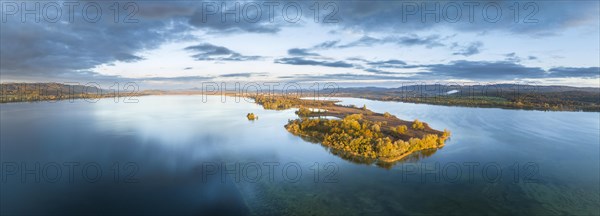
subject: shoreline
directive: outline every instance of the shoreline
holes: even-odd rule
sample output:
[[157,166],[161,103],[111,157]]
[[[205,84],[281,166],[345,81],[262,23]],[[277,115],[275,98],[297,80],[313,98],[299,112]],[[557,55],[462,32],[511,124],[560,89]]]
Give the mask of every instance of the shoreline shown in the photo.
[[[596,113],[600,113],[600,110],[574,109],[545,109],[538,107],[521,107],[505,105],[499,105],[495,106],[493,105],[471,104],[450,104],[442,102],[413,101],[401,100],[386,100],[377,98],[360,96],[360,95],[353,96],[349,95],[340,95],[342,96],[326,97],[319,97],[318,101],[329,101],[320,98],[352,98],[361,99],[384,102],[392,102],[412,104],[420,104],[436,106],[453,107],[470,108],[491,109],[514,110],[531,111],[554,112],[573,112]],[[48,99],[25,100],[13,101],[4,101],[4,99],[0,99],[0,104],[25,103],[38,102],[57,101],[88,99],[102,99],[114,97],[114,96],[99,96],[92,95],[92,97],[78,97],[70,98]],[[134,95],[120,96],[121,97],[130,97],[153,96],[185,95],[191,96],[198,95],[205,95],[201,92],[192,91],[178,92],[172,92],[166,91],[164,92],[142,92]],[[222,95],[228,97],[240,97],[251,98],[258,94],[253,94],[239,95],[238,93],[224,92]],[[209,94],[205,96],[221,96],[219,95]],[[276,93],[272,95],[280,96],[283,94]]]

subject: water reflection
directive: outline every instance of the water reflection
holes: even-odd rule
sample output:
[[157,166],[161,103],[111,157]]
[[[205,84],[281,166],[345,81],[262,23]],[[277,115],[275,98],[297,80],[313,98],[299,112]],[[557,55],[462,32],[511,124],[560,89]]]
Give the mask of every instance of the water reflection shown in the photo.
[[[218,96],[203,103],[201,96],[152,96],[140,98],[140,104],[116,104],[110,100],[101,100],[96,103],[76,102],[0,104],[0,159],[2,163],[13,162],[29,165],[36,163],[97,162],[105,172],[101,181],[89,183],[78,174],[72,183],[66,181],[34,183],[31,174],[24,184],[20,175],[9,175],[0,185],[0,213],[10,215],[35,214],[142,214],[158,215],[239,214],[351,215],[448,214],[454,215],[509,214],[531,215],[570,214],[590,215],[599,212],[600,126],[599,113],[549,112],[449,107],[343,98],[341,103],[363,105],[376,112],[388,112],[408,121],[417,118],[436,128],[450,128],[453,133],[452,141],[441,149],[417,152],[393,164],[383,164],[345,156],[291,134],[284,127],[288,120],[297,118],[293,110],[273,111],[245,101],[221,103]],[[440,165],[474,163],[484,164],[497,163],[504,173],[500,182],[489,182],[479,175],[470,180],[466,168],[458,181],[433,181],[431,175],[422,176],[425,171],[404,172],[406,167],[436,164]],[[278,172],[273,181],[265,177],[256,182],[234,180],[238,172],[220,173],[208,176],[202,174],[206,163],[246,164],[276,163]],[[114,182],[111,168],[116,161],[123,165],[131,161],[140,167],[135,176],[139,183]],[[537,182],[514,181],[514,165],[538,164]],[[295,182],[286,181],[281,173],[283,165],[296,162],[303,171],[300,179]],[[257,121],[249,122],[245,115],[251,112],[261,117]],[[336,169],[325,170],[325,164],[333,164]],[[338,181],[322,181],[330,175]]]

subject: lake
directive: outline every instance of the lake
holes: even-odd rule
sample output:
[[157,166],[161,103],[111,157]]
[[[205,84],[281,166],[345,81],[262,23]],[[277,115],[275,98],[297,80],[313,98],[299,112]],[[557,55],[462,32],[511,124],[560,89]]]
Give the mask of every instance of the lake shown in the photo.
[[[98,214],[229,214],[236,215],[257,214],[332,215],[467,214],[506,214],[529,215],[570,214],[599,214],[600,207],[600,113],[578,112],[552,112],[479,108],[467,108],[340,98],[342,104],[364,105],[376,112],[389,112],[404,120],[418,119],[439,130],[448,129],[453,135],[443,148],[416,153],[394,164],[380,164],[355,158],[348,158],[288,133],[283,126],[291,119],[295,119],[294,110],[269,111],[249,101],[209,96],[205,102],[201,96],[144,96],[136,103],[116,103],[111,99],[102,99],[94,103],[82,100],[70,101],[1,104],[0,156],[2,176],[0,199],[2,214]],[[258,120],[248,121],[246,113],[256,113]]]

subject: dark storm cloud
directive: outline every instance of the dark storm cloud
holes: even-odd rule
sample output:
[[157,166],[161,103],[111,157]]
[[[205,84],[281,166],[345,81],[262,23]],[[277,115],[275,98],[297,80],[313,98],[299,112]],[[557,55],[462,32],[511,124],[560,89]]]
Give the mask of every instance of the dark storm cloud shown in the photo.
[[477,42],[473,42],[466,46],[464,46],[462,47],[455,43],[452,46],[453,49],[457,49],[458,50],[451,54],[456,55],[469,56],[474,55],[480,53],[480,49],[483,45],[483,43],[478,41]]
[[192,51],[196,53],[192,57],[200,61],[243,61],[256,60],[262,58],[259,56],[246,56],[231,50],[225,47],[215,45],[207,43],[186,47],[185,50]]
[[342,61],[327,61],[315,60],[307,59],[299,57],[291,57],[289,58],[283,58],[277,59],[276,58],[275,63],[281,64],[298,65],[322,66],[330,67],[345,68],[349,68],[353,67],[353,65],[349,63]]

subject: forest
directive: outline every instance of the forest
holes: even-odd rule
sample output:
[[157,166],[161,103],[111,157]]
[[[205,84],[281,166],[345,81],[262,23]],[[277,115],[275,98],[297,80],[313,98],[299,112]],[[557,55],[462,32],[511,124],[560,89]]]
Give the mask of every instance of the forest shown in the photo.
[[[415,151],[442,147],[446,139],[450,136],[450,132],[446,130],[440,136],[437,134],[427,134],[422,137],[412,137],[407,140],[401,139],[402,135],[406,133],[407,127],[403,126],[393,127],[387,126],[385,122],[374,122],[364,119],[361,114],[351,114],[340,120],[334,119],[306,118],[291,120],[284,126],[288,131],[293,134],[309,138],[325,146],[357,156],[378,159],[387,162],[391,162],[399,159]],[[415,119],[413,124],[413,128],[423,127],[422,123]]]
[[507,84],[497,85],[459,86],[437,85],[421,85],[407,86],[396,88],[377,88],[373,87],[355,88],[342,88],[336,92],[336,96],[343,97],[354,97],[384,101],[393,101],[453,106],[480,107],[488,107],[514,109],[521,109],[551,111],[585,111],[600,112],[600,89],[596,88],[583,88],[563,86],[542,86]]
[[[445,141],[450,137],[450,132],[446,130],[442,132],[431,129],[427,124],[416,119],[412,122],[401,120],[387,112],[383,114],[373,112],[364,105],[362,107],[337,105],[334,101],[306,100],[295,97],[268,95],[258,95],[253,98],[257,104],[261,105],[266,109],[272,109],[277,110],[291,108],[298,108],[296,114],[301,118],[293,120],[289,120],[285,127],[289,132],[310,141],[320,143],[336,152],[343,152],[348,155],[387,162],[392,162],[400,159],[414,152],[427,149],[436,149],[443,146]],[[340,119],[325,119],[324,116],[332,116]]]

